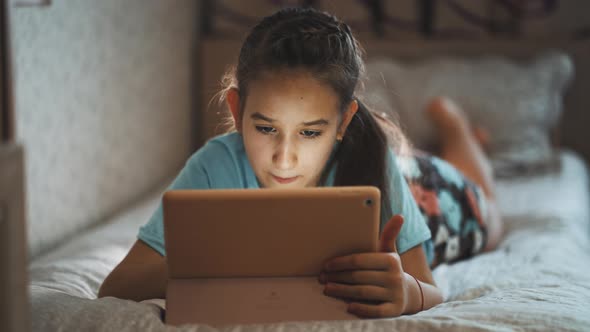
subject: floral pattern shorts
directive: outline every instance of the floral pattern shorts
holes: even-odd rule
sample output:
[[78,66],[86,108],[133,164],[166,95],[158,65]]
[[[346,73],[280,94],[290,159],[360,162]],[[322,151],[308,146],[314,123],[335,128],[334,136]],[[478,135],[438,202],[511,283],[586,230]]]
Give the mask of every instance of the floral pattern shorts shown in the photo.
[[418,152],[411,157],[399,157],[400,168],[404,177],[408,183],[413,196],[431,231],[434,250],[432,266],[442,263],[449,263],[470,257],[482,251],[487,241],[487,235],[485,223],[487,212],[487,204],[482,189],[464,176],[455,168],[447,162],[434,156]]

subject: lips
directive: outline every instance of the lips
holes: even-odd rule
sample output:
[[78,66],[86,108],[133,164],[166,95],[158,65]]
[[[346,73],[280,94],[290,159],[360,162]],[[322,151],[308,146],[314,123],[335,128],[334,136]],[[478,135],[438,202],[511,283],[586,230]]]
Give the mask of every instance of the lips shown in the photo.
[[283,184],[291,183],[291,182],[295,181],[298,177],[298,176],[287,178],[283,178],[272,175],[273,179],[277,182]]

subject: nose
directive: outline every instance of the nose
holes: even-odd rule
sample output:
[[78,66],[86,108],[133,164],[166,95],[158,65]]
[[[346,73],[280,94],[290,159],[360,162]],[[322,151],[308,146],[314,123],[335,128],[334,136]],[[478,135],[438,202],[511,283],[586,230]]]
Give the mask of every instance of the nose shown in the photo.
[[275,167],[280,170],[289,170],[295,168],[297,161],[297,156],[295,143],[285,138],[280,139],[276,149],[273,155],[273,162]]

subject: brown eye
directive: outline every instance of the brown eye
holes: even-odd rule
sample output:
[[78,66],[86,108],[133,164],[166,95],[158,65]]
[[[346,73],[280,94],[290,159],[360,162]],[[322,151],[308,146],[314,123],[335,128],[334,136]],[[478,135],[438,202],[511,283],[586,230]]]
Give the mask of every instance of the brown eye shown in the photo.
[[264,134],[270,134],[277,131],[276,130],[276,129],[272,127],[264,126],[256,126],[256,130]]
[[321,136],[322,133],[320,131],[308,130],[304,130],[300,133],[306,138],[316,138],[320,136]]

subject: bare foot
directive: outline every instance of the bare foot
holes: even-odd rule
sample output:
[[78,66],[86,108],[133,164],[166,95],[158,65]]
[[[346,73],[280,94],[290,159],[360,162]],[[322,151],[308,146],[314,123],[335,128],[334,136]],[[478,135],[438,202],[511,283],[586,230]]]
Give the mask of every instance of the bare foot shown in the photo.
[[485,150],[487,150],[489,146],[490,140],[490,136],[488,131],[484,128],[480,126],[474,126],[472,130],[473,135],[481,147]]
[[442,139],[451,139],[469,133],[473,136],[480,146],[485,149],[489,146],[490,136],[488,131],[484,128],[480,126],[472,126],[461,108],[454,102],[448,98],[442,97],[437,97],[429,104],[426,111],[431,119],[434,123],[439,131],[439,134]]
[[467,118],[461,109],[454,102],[447,98],[443,97],[437,97],[429,104],[426,110],[427,113],[437,128],[440,137],[445,139],[455,137],[458,135],[463,136],[471,130]]

